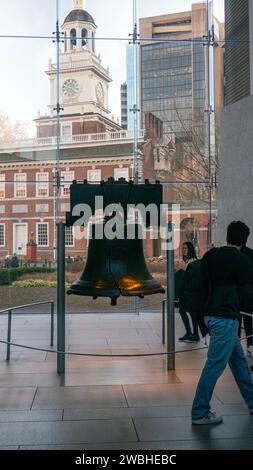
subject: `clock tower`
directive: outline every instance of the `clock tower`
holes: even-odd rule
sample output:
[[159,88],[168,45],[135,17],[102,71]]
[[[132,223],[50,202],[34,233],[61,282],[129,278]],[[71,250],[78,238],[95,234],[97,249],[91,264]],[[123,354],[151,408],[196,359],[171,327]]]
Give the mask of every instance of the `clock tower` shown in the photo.
[[[84,8],[84,0],[73,0],[73,8],[66,17],[61,28],[63,33],[64,43],[60,56],[60,104],[62,108],[61,117],[62,128],[68,129],[68,134],[84,134],[119,130],[120,126],[110,118],[110,112],[108,108],[108,93],[110,80],[109,69],[103,67],[100,56],[96,54],[96,35],[97,27],[93,18]],[[38,137],[54,136],[55,132],[55,110],[57,102],[57,69],[50,59],[47,73],[50,81],[50,117],[40,117],[36,120]]]

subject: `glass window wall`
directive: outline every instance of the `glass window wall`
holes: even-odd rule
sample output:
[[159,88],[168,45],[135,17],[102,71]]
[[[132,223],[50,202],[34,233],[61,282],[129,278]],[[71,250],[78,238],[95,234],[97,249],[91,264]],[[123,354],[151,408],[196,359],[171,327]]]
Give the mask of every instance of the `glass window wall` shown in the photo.
[[[70,186],[73,180],[98,183],[112,177],[118,180],[123,177],[141,184],[146,178],[153,182],[160,180],[164,188],[164,202],[180,204],[182,238],[193,220],[194,240],[201,255],[215,240],[213,225],[216,217],[215,185],[220,147],[220,117],[223,104],[222,30],[222,2],[195,2],[184,0],[182,8],[178,2],[135,0],[124,2],[113,0],[84,0],[77,3],[73,0],[13,0],[10,4],[4,1],[0,22],[1,89],[0,122],[0,262],[3,269],[16,252],[21,266],[50,266],[53,270],[52,279],[56,281],[57,223],[65,220],[65,214],[70,210]],[[71,229],[66,229],[66,259],[76,260],[77,277],[81,275],[83,261],[87,259],[87,241],[80,237]],[[31,297],[26,289],[14,296],[11,281],[7,289],[3,289],[0,308],[18,301],[23,304]],[[148,240],[145,244],[146,257],[153,259],[161,254],[161,242]],[[69,309],[78,310],[83,305],[82,299],[67,299]],[[124,129],[121,125],[121,107],[124,103]],[[70,262],[67,268],[67,282],[73,282],[73,275],[68,273]],[[36,246],[35,256],[29,247],[33,242]],[[40,278],[47,279],[47,273]]]

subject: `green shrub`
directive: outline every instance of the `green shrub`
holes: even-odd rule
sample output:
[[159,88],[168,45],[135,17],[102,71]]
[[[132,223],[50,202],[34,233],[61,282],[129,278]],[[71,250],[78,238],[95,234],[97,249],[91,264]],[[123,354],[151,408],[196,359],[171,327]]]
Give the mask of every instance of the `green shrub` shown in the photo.
[[50,273],[55,272],[55,268],[53,268],[31,267],[22,267],[18,268],[6,268],[0,269],[0,285],[10,285],[19,278],[26,274],[41,273]]
[[[24,280],[21,280],[13,282],[12,287],[19,288],[39,287],[54,288],[58,287],[57,286],[57,281],[44,280],[34,279],[28,279]],[[65,287],[68,288],[71,286],[67,284],[66,283]]]

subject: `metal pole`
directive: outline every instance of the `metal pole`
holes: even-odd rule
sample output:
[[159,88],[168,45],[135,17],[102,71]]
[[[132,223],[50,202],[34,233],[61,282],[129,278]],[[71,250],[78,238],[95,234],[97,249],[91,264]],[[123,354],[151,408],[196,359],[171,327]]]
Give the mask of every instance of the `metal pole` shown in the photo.
[[53,346],[54,344],[54,302],[52,302],[50,303],[51,307],[51,331],[50,346]]
[[166,304],[166,300],[163,300],[162,305],[162,343],[164,346],[165,342],[165,312]]
[[57,225],[57,289],[57,350],[64,353],[57,353],[57,371],[60,375],[65,373],[65,312],[65,224],[59,222]]
[[10,359],[10,355],[11,345],[9,344],[11,341],[11,334],[12,316],[12,310],[9,310],[8,313],[8,322],[7,339],[7,348],[6,361],[9,361]]
[[167,370],[175,370],[175,318],[174,295],[174,242],[174,228],[170,222],[168,225],[168,231],[172,238],[168,240],[167,255],[167,354]]
[[[129,111],[133,112],[133,149],[133,179],[135,184],[139,184],[138,147],[139,128],[138,119],[139,108],[138,97],[138,40],[138,25],[137,4],[137,0],[133,0],[133,31],[132,35],[133,43],[133,67],[134,83],[133,100],[134,98],[133,108]],[[134,313],[138,315],[140,314],[140,302],[138,297],[134,297]],[[138,223],[138,215],[139,214],[135,213],[135,223]]]
[[[210,225],[208,236],[208,243],[210,248],[212,241],[212,160],[211,137],[211,115],[213,110],[211,100],[211,92],[210,88],[211,84],[210,77],[210,72],[214,73],[213,70],[210,70],[210,50],[213,46],[212,40],[213,40],[212,34],[210,28],[210,19],[209,14],[213,15],[213,3],[207,0],[206,3],[207,12],[206,10],[207,46],[207,75],[206,73],[207,81],[206,87],[207,91],[207,111],[208,115],[207,134],[208,158],[208,162],[209,170],[208,168],[209,178],[209,227]],[[210,13],[209,3],[211,3],[211,11]]]
[[140,314],[139,303],[139,298],[135,297],[134,298],[134,310],[135,314],[139,315]]
[[208,249],[211,248],[212,244],[212,181],[211,179],[209,190],[209,227],[210,225],[208,237],[209,238],[208,242],[209,246]]
[[54,189],[55,187],[54,198],[54,258],[55,261],[56,257],[56,251],[57,229],[57,225],[60,220],[60,207],[61,185],[61,169],[60,164],[61,154],[60,150],[61,136],[61,125],[60,127],[61,112],[63,109],[60,104],[60,52],[61,34],[59,24],[59,0],[56,0],[56,40],[53,42],[56,42],[56,89],[57,101],[56,106],[54,109],[56,112],[56,152],[55,175],[55,182]]

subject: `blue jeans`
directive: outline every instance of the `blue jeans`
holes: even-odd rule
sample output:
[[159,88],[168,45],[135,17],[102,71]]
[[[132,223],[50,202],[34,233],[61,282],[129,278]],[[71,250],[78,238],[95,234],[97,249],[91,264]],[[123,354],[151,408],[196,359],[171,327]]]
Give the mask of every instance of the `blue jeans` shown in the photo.
[[235,319],[230,319],[214,316],[205,316],[205,322],[211,336],[207,359],[198,384],[192,408],[192,419],[198,419],[207,415],[210,411],[210,402],[216,382],[222,374],[228,363],[242,395],[248,407],[253,409],[253,384],[250,370],[241,345],[238,335],[239,322]]

